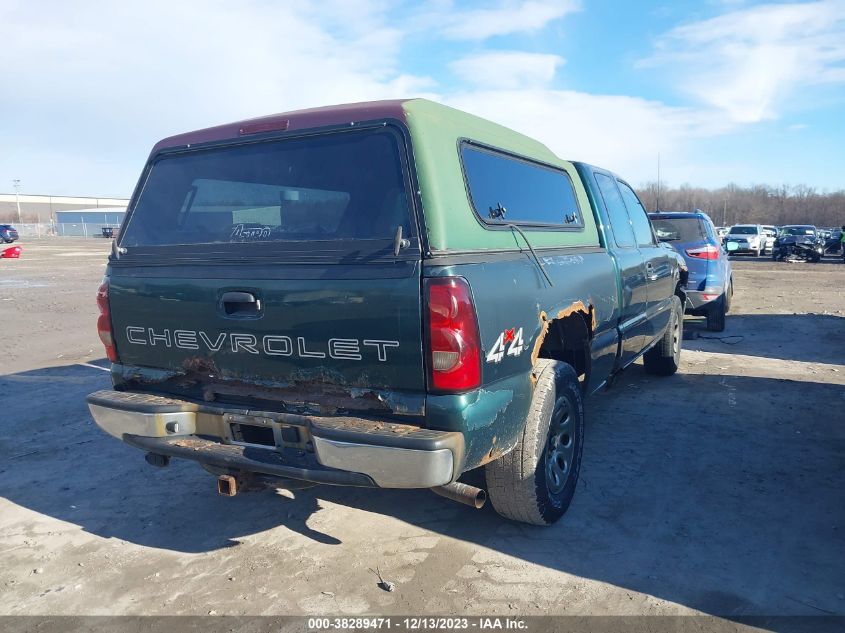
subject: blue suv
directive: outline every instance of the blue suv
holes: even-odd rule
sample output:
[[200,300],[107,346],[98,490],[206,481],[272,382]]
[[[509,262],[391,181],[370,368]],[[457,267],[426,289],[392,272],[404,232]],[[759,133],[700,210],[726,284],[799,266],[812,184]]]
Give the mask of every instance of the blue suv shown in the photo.
[[19,235],[17,231],[13,226],[6,224],[0,224],[0,240],[6,243],[12,243],[19,239]]
[[670,244],[685,258],[689,271],[686,293],[687,297],[686,313],[697,316],[706,316],[708,329],[712,331],[723,331],[725,327],[725,315],[729,311],[733,292],[732,268],[727,254],[723,249],[714,224],[707,214],[698,211],[694,212],[662,212],[648,214],[659,240]]

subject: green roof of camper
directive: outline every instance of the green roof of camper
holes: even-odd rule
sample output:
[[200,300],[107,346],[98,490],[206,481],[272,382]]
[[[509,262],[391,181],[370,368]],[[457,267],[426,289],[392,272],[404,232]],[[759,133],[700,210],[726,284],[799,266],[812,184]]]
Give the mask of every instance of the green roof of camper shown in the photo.
[[524,241],[512,232],[487,229],[472,209],[464,178],[459,149],[460,141],[465,139],[484,144],[564,169],[572,179],[585,226],[581,231],[532,230],[529,236],[534,247],[560,246],[599,245],[598,234],[588,200],[573,165],[559,158],[543,143],[488,120],[424,99],[412,99],[401,103],[412,138],[417,174],[419,180],[429,244],[432,251],[458,250],[492,250],[525,248]]
[[572,179],[585,224],[584,229],[576,231],[530,230],[530,240],[534,246],[598,245],[598,235],[586,195],[574,167],[569,162],[560,160],[550,149],[540,142],[503,126],[456,109],[424,99],[391,100],[334,105],[281,113],[194,131],[163,139],[153,149],[153,154],[162,149],[237,138],[244,134],[281,129],[292,131],[353,122],[393,118],[404,119],[411,133],[415,163],[422,197],[429,245],[432,251],[489,249],[493,250],[525,248],[525,244],[509,231],[491,230],[483,225],[472,209],[464,181],[459,146],[461,139],[468,139],[564,169]]

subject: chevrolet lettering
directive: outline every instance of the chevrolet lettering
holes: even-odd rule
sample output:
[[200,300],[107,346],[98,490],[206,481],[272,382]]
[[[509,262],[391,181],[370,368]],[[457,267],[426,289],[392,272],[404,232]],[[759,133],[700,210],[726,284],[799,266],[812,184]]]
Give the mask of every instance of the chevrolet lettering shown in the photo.
[[253,354],[264,354],[270,356],[297,356],[303,358],[327,358],[350,360],[363,360],[363,353],[371,353],[380,362],[386,362],[389,348],[399,348],[399,341],[359,339],[351,338],[332,338],[327,341],[317,342],[306,342],[305,338],[270,334],[259,337],[249,333],[217,332],[212,334],[202,331],[179,329],[171,330],[166,328],[161,330],[139,326],[126,326],[125,331],[125,339],[129,344],[171,347],[186,350],[203,350],[207,352],[218,352],[224,348],[233,353],[242,352]]

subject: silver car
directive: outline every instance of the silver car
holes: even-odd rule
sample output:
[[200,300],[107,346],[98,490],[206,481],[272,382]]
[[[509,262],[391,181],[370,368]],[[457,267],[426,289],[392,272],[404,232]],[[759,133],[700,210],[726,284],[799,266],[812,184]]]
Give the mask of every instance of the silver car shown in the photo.
[[732,253],[753,253],[759,257],[766,250],[766,235],[762,226],[758,224],[740,224],[732,226],[725,239],[725,245],[727,250]]

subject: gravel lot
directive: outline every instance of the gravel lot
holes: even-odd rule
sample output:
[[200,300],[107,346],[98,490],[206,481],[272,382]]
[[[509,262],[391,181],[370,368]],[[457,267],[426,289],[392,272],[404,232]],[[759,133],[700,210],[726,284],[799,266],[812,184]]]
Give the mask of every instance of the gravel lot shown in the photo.
[[[216,495],[214,479],[193,463],[175,462],[167,470],[147,467],[141,453],[102,434],[89,417],[83,396],[110,383],[95,327],[94,293],[103,273],[108,241],[65,239],[24,243],[22,259],[0,261],[0,311],[5,347],[0,368],[0,481],[0,614],[505,614],[645,614],[792,615],[845,614],[845,266],[832,258],[814,266],[735,258],[735,305],[722,341],[691,336],[710,336],[699,319],[686,319],[682,372],[668,379],[651,378],[635,365],[610,390],[588,401],[584,464],[579,490],[568,514],[554,528],[542,529],[506,522],[488,508],[477,512],[423,491],[374,491],[321,487],[294,493],[269,491],[226,498]],[[380,590],[371,567],[398,585],[393,594]]]

